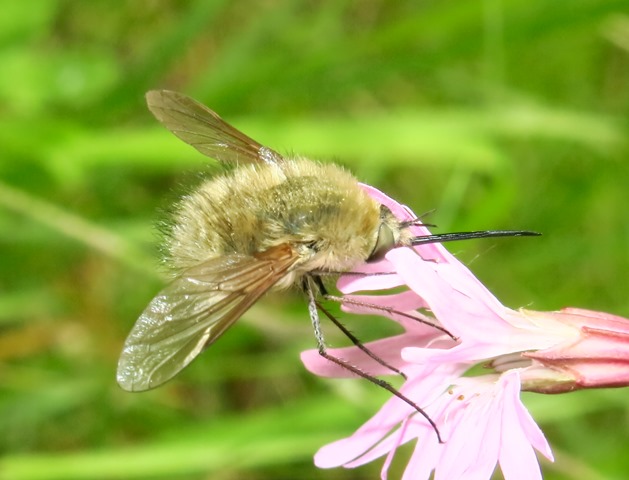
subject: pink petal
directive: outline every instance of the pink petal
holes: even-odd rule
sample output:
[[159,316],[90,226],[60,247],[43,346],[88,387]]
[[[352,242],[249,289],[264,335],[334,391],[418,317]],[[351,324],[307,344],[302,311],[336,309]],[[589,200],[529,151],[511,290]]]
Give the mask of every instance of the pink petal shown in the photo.
[[[315,456],[315,465],[326,468],[342,465],[350,468],[367,463],[387,453],[399,443],[408,441],[422,431],[422,436],[428,438],[436,443],[436,437],[434,432],[424,419],[409,406],[396,397],[391,397],[378,412],[351,436],[322,447]],[[449,384],[462,373],[462,367],[449,365],[438,369],[417,367],[409,375],[410,380],[405,383],[401,389],[402,393],[420,405],[431,405],[441,394],[445,385]],[[393,437],[388,434],[412,414],[415,420],[408,428],[403,439]]]
[[415,449],[404,472],[402,480],[428,480],[435,467],[435,464],[439,456],[442,446],[436,442],[424,442],[420,445],[418,439],[418,444]]
[[[409,374],[410,379],[403,385],[401,392],[421,406],[426,406],[425,411],[437,423],[441,431],[445,427],[437,420],[444,416],[451,398],[443,393],[445,388],[464,372],[465,367],[460,365],[448,365],[435,368],[421,368],[416,370],[413,375]],[[424,447],[433,443],[437,445],[437,436],[433,429],[421,415],[410,409],[409,411],[412,415],[411,420],[406,427],[401,439],[399,430],[393,433],[352,462],[345,465],[347,467],[353,467],[370,462],[384,455],[399,444],[403,444],[414,438],[419,438],[418,449],[420,444]],[[444,436],[447,432],[443,430],[440,435]]]
[[423,300],[411,291],[406,291],[398,294],[386,295],[345,295],[346,302],[341,307],[343,311],[353,313],[384,316],[395,321],[404,327],[408,331],[412,330],[414,334],[422,334],[436,338],[443,335],[435,326],[439,324],[436,319],[426,316],[415,309],[424,307]]
[[562,309],[560,312],[565,314],[579,316],[583,317],[583,324],[590,324],[594,319],[594,323],[601,325],[601,322],[608,322],[612,325],[614,330],[619,331],[624,331],[625,333],[629,333],[629,319],[608,313],[570,307]]
[[398,439],[394,445],[392,445],[386,457],[381,470],[381,480],[387,480],[388,470],[393,460],[395,453],[397,449],[402,443],[403,438],[406,433],[409,422],[408,417],[402,424],[398,431],[399,431],[399,434],[394,435]]
[[[381,273],[377,275],[362,275],[342,274],[337,283],[338,290],[346,294],[362,291],[374,291],[392,289],[404,284],[397,274],[388,272],[393,272],[393,268],[385,259],[377,264],[382,267],[377,269],[372,266],[369,273]],[[357,273],[368,269],[361,265],[353,270]],[[362,264],[365,265],[372,265],[370,264]]]
[[512,404],[518,416],[520,426],[528,441],[532,446],[534,448],[550,461],[554,461],[552,451],[543,433],[528,411],[524,406],[519,398],[514,402]]
[[499,438],[499,432],[494,417],[497,406],[488,395],[482,394],[477,397],[469,399],[469,402],[459,418],[451,436],[446,443],[443,454],[439,460],[435,473],[435,480],[468,479],[477,480],[486,480],[490,477],[498,458]]
[[[542,476],[539,464],[532,445],[524,426],[521,421],[521,411],[523,407],[519,397],[520,387],[517,373],[513,374],[504,374],[501,380],[505,386],[505,398],[502,415],[502,437],[499,461],[505,480],[541,480]],[[527,425],[529,419],[524,419]]]
[[476,286],[471,282],[466,283],[459,282],[458,288],[454,287],[453,279],[456,275],[456,268],[449,265],[423,261],[407,249],[400,248],[387,252],[387,257],[394,265],[399,275],[409,287],[420,295],[430,307],[434,314],[447,329],[455,335],[467,338],[486,338],[486,332],[491,331],[497,334],[509,332],[513,330],[509,324],[503,321],[500,315],[505,308],[496,302],[494,297],[481,291],[475,293]]
[[[403,368],[406,364],[400,356],[401,349],[408,345],[415,345],[426,344],[427,340],[423,336],[407,333],[370,342],[364,346],[384,361],[397,368]],[[373,375],[390,375],[395,373],[377,362],[355,346],[328,350],[329,354],[345,361]],[[322,357],[316,349],[301,352],[301,359],[305,366],[310,372],[323,377],[355,378],[357,376],[344,368]]]
[[315,455],[315,464],[322,468],[329,468],[344,465],[348,467],[353,466],[352,461],[359,457],[374,446],[378,442],[387,435],[389,431],[401,422],[409,415],[411,407],[404,404],[399,399],[395,398],[390,400],[368,421],[351,436],[337,441],[322,447]]
[[[362,455],[344,465],[346,468],[354,468],[371,462],[385,455],[390,454],[399,446],[404,444],[416,438],[428,438],[428,444],[433,443],[438,446],[436,434],[432,428],[422,419],[416,421],[412,420],[409,426],[403,429],[397,429],[389,433],[378,443],[368,450]],[[413,419],[422,417],[407,417]]]
[[[391,308],[404,312],[415,310],[421,308],[427,308],[428,306],[424,300],[411,290],[409,290],[399,293],[384,295],[345,295],[344,298],[354,301],[365,303],[375,304],[382,307]],[[348,304],[343,306],[345,311],[352,312],[373,313],[369,309]]]

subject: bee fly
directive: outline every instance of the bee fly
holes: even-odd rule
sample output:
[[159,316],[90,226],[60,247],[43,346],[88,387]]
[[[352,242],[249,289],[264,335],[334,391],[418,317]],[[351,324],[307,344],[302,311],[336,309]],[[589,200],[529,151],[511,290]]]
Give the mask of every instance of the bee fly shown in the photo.
[[389,384],[328,353],[319,323],[319,310],[332,320],[363,351],[395,372],[401,373],[370,352],[319,303],[317,296],[343,302],[343,298],[327,295],[320,275],[347,272],[363,263],[381,259],[391,248],[473,238],[536,235],[527,231],[488,231],[452,233],[413,237],[409,227],[420,222],[399,221],[387,208],[368,196],[351,173],[334,164],[324,164],[299,156],[285,157],[255,141],[225,122],[212,110],[180,93],[162,90],[148,92],[146,96],[149,109],[162,124],[183,141],[232,169],[206,181],[177,204],[166,243],[169,261],[179,274],[149,304],[139,317],[125,342],[118,364],[117,381],[124,390],[141,391],[156,387],[170,379],[215,341],[267,291],[301,285],[307,294],[309,311],[320,354],[329,360],[388,390],[424,416],[439,436],[436,425],[420,407]]

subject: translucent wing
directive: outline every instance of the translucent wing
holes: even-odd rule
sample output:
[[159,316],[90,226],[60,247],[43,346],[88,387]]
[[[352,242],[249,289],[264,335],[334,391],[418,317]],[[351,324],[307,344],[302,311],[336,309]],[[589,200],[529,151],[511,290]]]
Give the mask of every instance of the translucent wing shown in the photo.
[[212,259],[188,270],[161,291],[150,303],[138,319],[126,341],[118,363],[117,380],[122,388],[129,391],[142,391],[158,386],[171,378],[192,361],[201,351],[212,343],[265,293],[270,288],[285,276],[297,259],[292,249],[287,245],[281,245],[256,256],[234,255]]
[[154,90],[147,93],[146,98],[149,109],[160,122],[180,139],[192,146],[205,155],[228,164],[259,163],[277,163],[283,160],[282,156],[270,148],[265,147],[225,122],[214,112],[205,106],[183,94],[166,90]]

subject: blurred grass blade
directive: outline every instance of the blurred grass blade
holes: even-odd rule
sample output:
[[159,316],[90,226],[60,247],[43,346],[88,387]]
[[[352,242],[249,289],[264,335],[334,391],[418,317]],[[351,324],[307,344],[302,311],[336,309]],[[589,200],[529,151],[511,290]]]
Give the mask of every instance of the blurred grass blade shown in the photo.
[[141,272],[155,276],[155,268],[152,261],[136,248],[121,237],[108,230],[94,224],[55,205],[50,202],[38,199],[27,193],[0,182],[0,205],[42,224],[97,251]]
[[288,405],[284,405],[247,415],[247,421],[243,423],[241,415],[233,415],[188,429],[179,429],[170,437],[148,444],[117,449],[54,454],[17,455],[5,456],[0,462],[0,480],[73,480],[86,479],[95,480],[118,479],[171,478],[187,475],[203,473],[209,475],[220,472],[240,472],[244,470],[306,461],[310,462],[313,454],[322,444],[348,432],[360,419],[355,406],[341,403],[330,406],[329,399],[319,397]]

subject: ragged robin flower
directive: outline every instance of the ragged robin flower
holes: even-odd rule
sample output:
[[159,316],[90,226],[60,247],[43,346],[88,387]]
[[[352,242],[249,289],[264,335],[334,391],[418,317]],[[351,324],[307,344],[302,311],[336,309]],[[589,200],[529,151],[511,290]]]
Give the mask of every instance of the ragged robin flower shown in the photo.
[[[451,479],[488,480],[498,464],[506,480],[534,480],[542,477],[535,450],[552,461],[551,450],[542,432],[520,400],[520,391],[558,393],[585,388],[629,385],[629,320],[609,314],[570,308],[555,312],[515,310],[503,306],[470,271],[439,243],[394,249],[380,262],[363,265],[355,271],[368,275],[345,275],[339,279],[338,287],[349,301],[342,309],[355,313],[375,313],[364,303],[388,308],[406,314],[390,313],[385,314],[404,328],[404,333],[365,344],[375,355],[405,374],[406,379],[398,391],[422,407],[435,423],[443,440],[439,442],[432,427],[416,410],[396,397],[389,399],[376,415],[349,437],[325,446],[314,456],[316,465],[323,468],[341,466],[352,468],[385,456],[381,474],[384,479],[397,447],[416,439],[415,449],[405,470],[403,479]],[[355,347],[328,350],[330,354],[343,359],[372,375],[386,375],[392,372]],[[346,377],[352,374],[319,356],[314,349],[302,353],[302,361],[311,372],[326,377]],[[371,187],[365,186],[370,195],[389,208],[400,219],[413,219],[413,213]],[[424,226],[416,226],[413,233],[418,236],[430,233]],[[431,327],[430,323],[437,324],[452,335]],[[381,295],[381,291],[396,288],[395,293]],[[378,295],[352,293],[378,291]],[[485,367],[479,375],[477,365]]]

